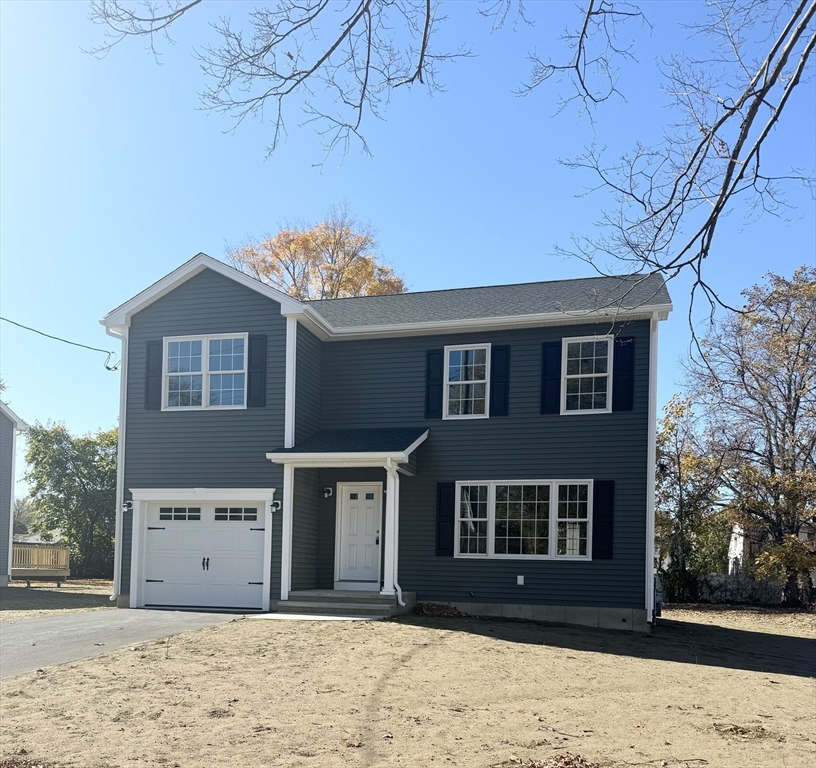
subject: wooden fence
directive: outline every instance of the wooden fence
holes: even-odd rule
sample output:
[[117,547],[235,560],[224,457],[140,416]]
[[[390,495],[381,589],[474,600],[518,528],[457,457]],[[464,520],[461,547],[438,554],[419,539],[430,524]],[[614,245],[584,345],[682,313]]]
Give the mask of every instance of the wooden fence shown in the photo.
[[32,570],[67,571],[69,567],[69,548],[64,546],[39,544],[22,544],[14,543],[12,549],[12,570]]

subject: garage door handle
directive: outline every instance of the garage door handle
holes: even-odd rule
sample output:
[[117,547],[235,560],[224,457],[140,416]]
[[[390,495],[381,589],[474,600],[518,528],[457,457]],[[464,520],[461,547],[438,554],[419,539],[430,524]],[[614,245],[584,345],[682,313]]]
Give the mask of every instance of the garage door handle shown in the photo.
[[209,570],[209,558],[206,558],[206,570]]
[[148,582],[157,583],[163,583],[164,580],[152,579],[147,579],[144,581]]
[[205,564],[206,558],[202,558],[202,570],[205,570]]
[[148,526],[147,530],[165,530],[165,527],[156,527]]
[[249,585],[263,585],[263,582],[248,582]]
[[265,531],[265,528],[251,528],[248,530],[253,531]]

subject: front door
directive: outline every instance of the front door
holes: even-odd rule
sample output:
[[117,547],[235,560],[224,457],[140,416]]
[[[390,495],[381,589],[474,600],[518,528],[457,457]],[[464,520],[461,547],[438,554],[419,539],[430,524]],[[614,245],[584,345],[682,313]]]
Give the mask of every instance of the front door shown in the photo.
[[380,586],[380,551],[383,494],[381,483],[364,483],[350,484],[340,483],[338,487],[338,500],[335,567],[335,589],[345,589],[379,591]]

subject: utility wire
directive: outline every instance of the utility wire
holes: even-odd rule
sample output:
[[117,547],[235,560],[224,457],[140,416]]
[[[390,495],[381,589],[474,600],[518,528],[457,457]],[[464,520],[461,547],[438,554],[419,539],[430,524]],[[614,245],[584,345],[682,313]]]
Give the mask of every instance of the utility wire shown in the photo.
[[118,362],[111,366],[109,363],[111,359],[116,353],[108,350],[93,347],[61,338],[24,325],[4,317],[0,316],[1,320],[51,339],[56,340],[71,345],[107,354],[106,360],[104,364],[106,369],[110,371],[114,371],[118,369],[121,361]]

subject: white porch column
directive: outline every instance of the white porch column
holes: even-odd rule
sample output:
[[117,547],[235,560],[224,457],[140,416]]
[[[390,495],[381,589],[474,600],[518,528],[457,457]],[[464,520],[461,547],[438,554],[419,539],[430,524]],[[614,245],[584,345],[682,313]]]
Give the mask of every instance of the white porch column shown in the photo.
[[385,543],[383,586],[380,594],[389,595],[395,595],[395,571],[397,552],[396,553],[399,500],[399,479],[396,469],[392,466],[386,466],[387,481],[386,486]]
[[294,465],[284,463],[283,480],[282,519],[281,564],[281,600],[288,600],[291,587],[292,528],[293,524],[293,499],[294,477]]

